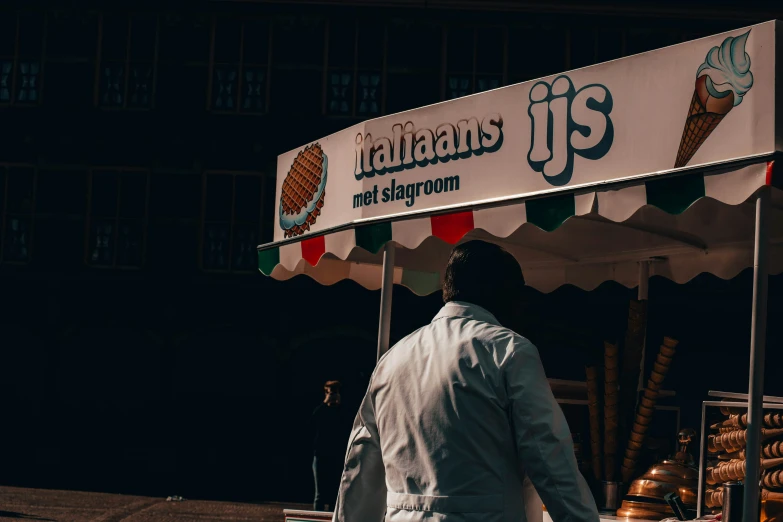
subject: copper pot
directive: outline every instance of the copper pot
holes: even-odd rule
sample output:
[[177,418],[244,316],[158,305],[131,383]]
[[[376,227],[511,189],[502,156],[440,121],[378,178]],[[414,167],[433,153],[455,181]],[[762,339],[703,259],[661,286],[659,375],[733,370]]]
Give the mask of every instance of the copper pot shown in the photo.
[[647,520],[661,520],[675,515],[670,507],[665,503],[644,502],[636,501],[624,500],[621,507],[617,512],[617,517],[623,517]]
[[643,479],[674,483],[686,486],[693,486],[697,484],[698,480],[698,471],[694,469],[671,460],[666,460],[661,463],[654,465],[644,474]]
[[662,501],[667,493],[677,493],[685,505],[695,507],[697,503],[697,496],[695,488],[674,483],[642,478],[637,480],[632,483],[627,494],[630,497],[641,497],[649,499],[656,499]]

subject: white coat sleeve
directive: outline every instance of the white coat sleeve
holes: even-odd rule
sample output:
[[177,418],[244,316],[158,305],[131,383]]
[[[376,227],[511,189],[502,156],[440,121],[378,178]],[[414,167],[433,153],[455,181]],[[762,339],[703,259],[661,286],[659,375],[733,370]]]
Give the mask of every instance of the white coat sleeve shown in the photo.
[[387,491],[379,438],[371,396],[368,390],[356,417],[349,441],[340,487],[333,517],[333,522],[382,522],[385,516]]
[[528,475],[554,522],[599,522],[599,517],[594,499],[578,467],[575,457],[572,438],[565,417],[550,388],[537,349],[528,340],[515,335],[511,341],[514,345],[512,355],[505,366],[506,391],[509,402],[509,414],[516,440],[520,467]]

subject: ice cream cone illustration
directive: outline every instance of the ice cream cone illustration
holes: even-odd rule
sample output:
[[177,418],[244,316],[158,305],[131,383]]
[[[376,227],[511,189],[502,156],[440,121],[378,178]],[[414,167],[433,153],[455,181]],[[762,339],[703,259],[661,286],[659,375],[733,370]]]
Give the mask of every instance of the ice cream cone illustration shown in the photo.
[[316,143],[305,148],[299,152],[283,182],[279,211],[280,225],[284,232],[285,237],[293,237],[304,234],[315,223],[323,208],[325,199],[325,187],[327,179],[328,161],[320,144]]
[[713,47],[708,53],[703,64],[697,70],[695,86],[675,162],[675,168],[685,166],[705,141],[730,111],[741,103],[745,95],[753,85],[753,76],[750,70],[751,63],[750,56],[746,53],[745,48],[750,31],[736,37],[727,37],[720,46]]

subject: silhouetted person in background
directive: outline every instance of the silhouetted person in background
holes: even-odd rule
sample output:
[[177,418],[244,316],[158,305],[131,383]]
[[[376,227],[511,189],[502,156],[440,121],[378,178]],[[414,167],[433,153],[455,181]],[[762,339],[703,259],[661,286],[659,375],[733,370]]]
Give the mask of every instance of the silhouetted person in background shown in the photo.
[[314,411],[312,417],[314,432],[314,450],[313,469],[315,485],[314,511],[323,511],[334,506],[340,482],[346,448],[351,427],[351,418],[345,411],[340,394],[341,386],[340,381],[329,381],[324,384],[325,399]]

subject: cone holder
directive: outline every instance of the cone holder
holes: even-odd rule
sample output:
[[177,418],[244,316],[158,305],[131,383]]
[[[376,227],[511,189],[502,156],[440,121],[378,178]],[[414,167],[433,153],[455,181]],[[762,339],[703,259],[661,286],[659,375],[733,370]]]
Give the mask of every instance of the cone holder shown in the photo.
[[[749,406],[745,396],[718,392],[708,392],[711,397],[730,399],[703,401],[702,409],[698,489],[697,496],[697,517],[703,516],[710,510],[719,510],[721,506],[716,506],[716,499],[721,498],[721,485],[724,480],[744,474],[745,454],[745,432],[747,419],[743,417]],[[763,424],[761,458],[762,458],[761,499],[766,495],[771,498],[783,494],[783,461],[783,450],[783,432],[779,425],[783,417],[783,398],[764,396],[762,423]],[[708,418],[715,419],[710,422]]]

